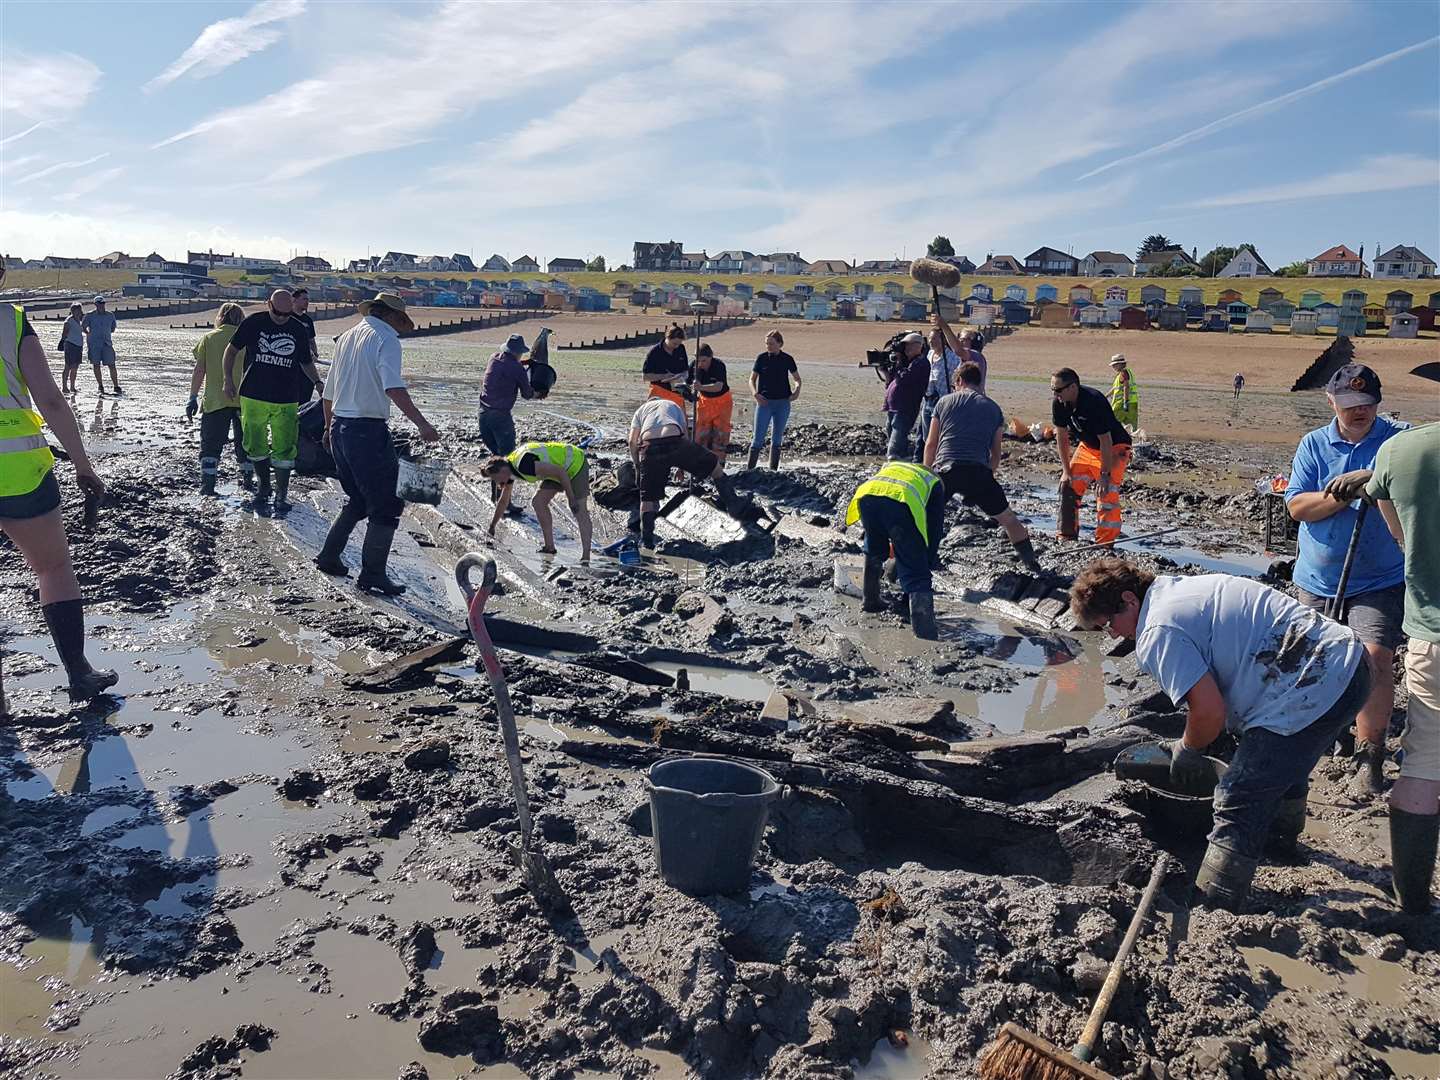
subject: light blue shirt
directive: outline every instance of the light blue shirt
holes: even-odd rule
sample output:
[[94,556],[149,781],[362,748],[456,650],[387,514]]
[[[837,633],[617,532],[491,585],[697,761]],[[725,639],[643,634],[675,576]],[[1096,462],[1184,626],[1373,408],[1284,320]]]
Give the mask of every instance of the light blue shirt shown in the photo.
[[1249,579],[1216,574],[1189,577],[1157,576],[1148,590],[1137,618],[1136,661],[1178,706],[1207,671],[1214,677],[1226,704],[1226,727],[1236,733],[1257,726],[1286,736],[1295,733],[1321,717],[1343,694],[1365,653],[1354,632],[1280,592]]
[[[1385,441],[1411,426],[1407,423],[1389,420],[1379,415],[1361,443],[1351,444],[1340,434],[1337,420],[1304,436],[1297,447],[1285,496],[1287,504],[1296,494],[1320,491],[1330,479],[1348,471],[1373,468],[1377,453]],[[1294,582],[1312,595],[1335,597],[1358,510],[1348,507],[1318,522],[1302,522],[1299,527],[1298,553],[1293,575]],[[1379,513],[1372,509],[1366,516],[1347,587],[1347,595],[1351,597],[1404,583],[1404,556]]]

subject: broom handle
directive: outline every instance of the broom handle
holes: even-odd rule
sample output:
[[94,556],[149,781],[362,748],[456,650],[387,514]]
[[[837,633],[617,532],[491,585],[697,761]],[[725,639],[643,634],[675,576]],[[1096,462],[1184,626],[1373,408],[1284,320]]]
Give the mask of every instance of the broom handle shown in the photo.
[[1158,859],[1125,936],[1108,972],[1079,1042],[1073,1048],[1072,1055],[1083,1062],[1091,1061],[1105,1019],[1123,976],[1123,969],[1131,953],[1164,877],[1167,856],[1162,854]]

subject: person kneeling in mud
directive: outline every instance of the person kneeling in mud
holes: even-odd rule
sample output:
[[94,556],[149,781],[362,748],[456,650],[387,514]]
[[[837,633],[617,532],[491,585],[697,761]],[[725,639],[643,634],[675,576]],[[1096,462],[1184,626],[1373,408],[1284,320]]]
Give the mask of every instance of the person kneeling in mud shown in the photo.
[[933,607],[931,559],[941,536],[946,495],[941,479],[925,466],[893,460],[857,488],[847,510],[845,521],[847,527],[860,520],[864,531],[865,566],[864,570],[863,611],[881,611],[881,577],[886,560],[893,549],[897,573],[915,637],[934,641],[938,636]]
[[[1093,561],[1074,582],[1070,596],[1079,625],[1135,640],[1137,666],[1152,676],[1177,707],[1182,701],[1188,709],[1184,734],[1169,747],[1171,788],[1187,795],[1214,792],[1214,824],[1195,886],[1209,905],[1240,912],[1267,841],[1291,851],[1305,824],[1310,773],[1367,700],[1373,673],[1363,644],[1355,632],[1260,582],[1227,575],[1157,576],[1118,558]],[[1225,775],[1217,782],[1214,767],[1204,752],[1226,728],[1240,741]]]
[[681,406],[663,397],[651,397],[634,413],[629,436],[629,450],[636,469],[641,498],[640,513],[640,541],[643,547],[653,548],[655,544],[654,528],[659,506],[671,469],[678,469],[702,480],[708,477],[716,484],[724,508],[733,516],[742,517],[744,507],[733,486],[733,482],[724,473],[724,463],[717,455],[688,438],[685,414]]
[[561,442],[527,442],[508,455],[492,457],[481,467],[481,473],[499,487],[499,495],[487,535],[493,539],[498,522],[509,509],[515,478],[540,485],[531,503],[541,527],[543,540],[542,554],[555,554],[554,529],[550,504],[557,493],[563,492],[579,529],[581,544],[581,564],[589,564],[593,526],[588,505],[590,488],[588,460],[583,450],[572,444]]

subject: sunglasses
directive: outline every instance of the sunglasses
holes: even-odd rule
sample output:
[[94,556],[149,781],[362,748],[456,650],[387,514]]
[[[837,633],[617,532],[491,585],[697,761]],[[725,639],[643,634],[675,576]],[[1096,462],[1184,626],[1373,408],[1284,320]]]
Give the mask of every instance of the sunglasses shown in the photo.
[[1078,384],[1065,384],[1064,386],[1056,387],[1052,386],[1051,389],[1052,395],[1057,396],[1061,395],[1066,390],[1072,386],[1076,385]]

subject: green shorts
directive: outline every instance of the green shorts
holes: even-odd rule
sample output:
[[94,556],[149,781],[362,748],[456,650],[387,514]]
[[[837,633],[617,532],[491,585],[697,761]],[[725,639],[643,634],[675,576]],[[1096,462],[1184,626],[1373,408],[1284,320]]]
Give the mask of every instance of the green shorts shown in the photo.
[[293,470],[298,450],[298,404],[294,402],[275,403],[249,398],[242,395],[239,400],[245,453],[254,462],[270,461],[275,469]]

